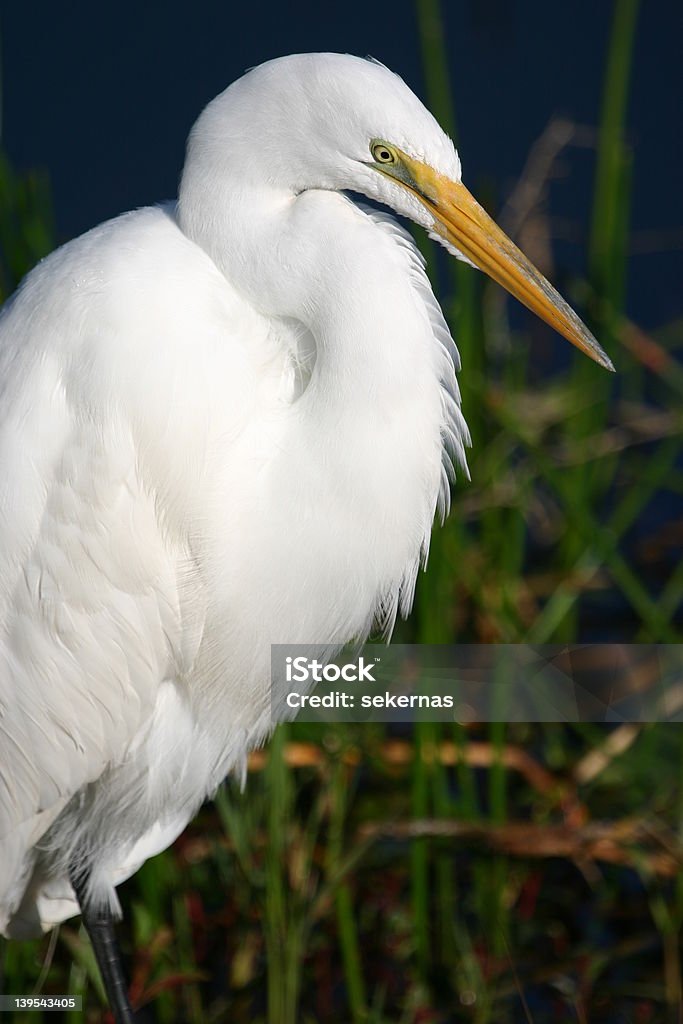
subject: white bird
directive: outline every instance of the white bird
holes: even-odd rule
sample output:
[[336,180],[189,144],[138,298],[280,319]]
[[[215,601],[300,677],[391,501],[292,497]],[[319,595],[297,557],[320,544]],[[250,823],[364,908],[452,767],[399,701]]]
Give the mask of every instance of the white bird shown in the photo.
[[[467,438],[455,377],[458,355],[411,238],[395,221],[345,193],[360,193],[423,226],[453,253],[483,269],[605,367],[611,363],[579,319],[483,211],[461,183],[461,163],[450,139],[401,79],[378,63],[335,53],[278,58],[249,72],[207,106],[192,131],[177,202],[124,214],[62,247],[35,267],[1,314],[0,335],[0,931],[27,937],[83,910],[91,935],[107,932],[118,909],[115,887],[146,859],[167,847],[229,772],[242,770],[248,751],[265,740],[270,728],[270,644],[303,642],[338,647],[410,611],[417,571],[426,558],[433,517],[448,510],[452,462],[464,469]],[[130,1019],[124,992],[102,969],[119,1021]]]

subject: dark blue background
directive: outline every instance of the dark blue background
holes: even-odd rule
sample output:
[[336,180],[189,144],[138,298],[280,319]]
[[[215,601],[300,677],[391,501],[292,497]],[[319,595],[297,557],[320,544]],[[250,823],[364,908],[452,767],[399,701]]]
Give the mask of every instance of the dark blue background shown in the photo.
[[[91,4],[13,1],[2,10],[4,145],[18,167],[45,167],[52,178],[59,238],[66,239],[121,211],[175,195],[187,131],[204,104],[249,66],[283,53],[324,49],[374,55],[401,74],[420,95],[424,93],[412,0],[372,3],[349,0],[339,4],[193,2]],[[522,169],[528,150],[553,114],[563,114],[585,125],[597,125],[612,5],[606,0],[550,4],[543,0],[443,0],[465,180],[474,191],[483,184],[503,200]],[[681,144],[683,4],[676,0],[648,0],[640,6],[627,132],[636,152],[628,313],[650,329],[683,313],[683,181]],[[583,243],[590,213],[594,153],[572,148],[564,162],[566,176],[551,186],[552,217],[571,226],[576,239],[557,243],[559,263],[579,269],[585,257]]]

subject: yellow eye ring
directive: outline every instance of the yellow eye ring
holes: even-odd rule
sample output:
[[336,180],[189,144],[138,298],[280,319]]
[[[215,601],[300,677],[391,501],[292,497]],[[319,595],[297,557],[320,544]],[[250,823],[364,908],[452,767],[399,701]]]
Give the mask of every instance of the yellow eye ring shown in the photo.
[[376,163],[386,165],[396,164],[399,161],[397,155],[393,148],[381,141],[373,141],[370,146],[371,153]]

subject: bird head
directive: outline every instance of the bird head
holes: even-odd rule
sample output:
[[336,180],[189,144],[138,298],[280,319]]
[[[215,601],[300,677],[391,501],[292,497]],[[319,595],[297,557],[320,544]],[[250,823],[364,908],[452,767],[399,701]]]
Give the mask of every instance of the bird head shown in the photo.
[[359,192],[421,225],[452,254],[477,266],[601,366],[614,370],[611,361],[584,324],[553,287],[495,223],[462,183],[460,160],[451,140],[403,80],[378,62],[341,54],[320,53],[294,55],[273,60],[251,70],[212,102],[202,114],[190,137],[186,168],[202,163],[231,180],[291,195],[314,189]]

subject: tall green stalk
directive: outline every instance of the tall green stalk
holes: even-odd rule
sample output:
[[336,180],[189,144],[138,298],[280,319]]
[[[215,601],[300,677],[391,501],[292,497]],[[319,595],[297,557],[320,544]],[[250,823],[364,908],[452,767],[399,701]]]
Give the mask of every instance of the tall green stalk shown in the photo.
[[599,130],[593,209],[589,245],[589,273],[592,286],[600,301],[598,322],[603,329],[614,332],[614,316],[622,307],[626,257],[626,234],[628,222],[628,188],[630,173],[630,157],[624,136],[635,32],[640,0],[615,0],[613,20],[606,69]]
[[268,1024],[297,1024],[303,954],[302,933],[293,910],[287,869],[288,847],[288,832],[294,819],[294,781],[284,758],[287,727],[280,725],[275,731],[271,743],[266,773],[268,796],[267,824],[268,828],[268,846],[266,862],[266,886],[264,907],[266,944],[268,959]]
[[[368,1008],[351,887],[345,880],[337,883],[334,896],[337,926],[352,1023],[363,1024],[368,1020]],[[329,876],[333,877],[339,871],[343,856],[343,842],[347,805],[347,771],[342,759],[338,758],[333,765],[330,787],[330,816],[327,867]]]
[[[411,846],[411,893],[418,974],[424,986],[436,960],[450,969],[456,957],[456,888],[453,853],[441,847],[432,858],[434,844],[426,839],[417,839]],[[435,530],[432,538],[429,568],[419,584],[417,596],[418,642],[428,644],[448,643],[453,641],[452,610],[454,606],[458,564],[466,539],[466,532],[457,517],[452,517],[444,528]],[[416,0],[415,8],[421,52],[427,104],[445,131],[457,142],[456,122],[440,0]],[[463,262],[448,260],[448,275],[455,297],[444,304],[468,380],[480,379],[484,354],[481,340],[481,320],[476,273]],[[415,728],[415,752],[412,792],[412,813],[415,819],[433,815],[443,818],[453,815],[447,772],[436,753],[444,731],[433,723],[418,723]],[[462,399],[464,412],[475,443],[480,431],[478,420],[480,404],[470,401],[470,394],[464,389]],[[434,906],[429,900],[433,890]]]
[[[635,31],[639,0],[615,0],[607,57],[599,127],[593,205],[588,248],[588,274],[591,293],[590,324],[600,343],[613,352],[622,387],[633,376],[634,366],[624,366],[617,345],[619,324],[622,317],[628,254],[627,240],[629,219],[632,157],[625,140],[625,128]],[[580,505],[587,510],[600,505],[617,472],[617,458],[592,459],[594,439],[605,430],[614,382],[610,374],[596,373],[594,366],[582,357],[577,357],[572,382],[578,405],[572,423],[573,434],[583,445],[586,460],[570,474],[570,486]],[[564,565],[574,564],[581,556],[582,542],[578,534],[568,531],[562,545]],[[576,630],[576,609],[571,609],[555,639],[572,640]]]

